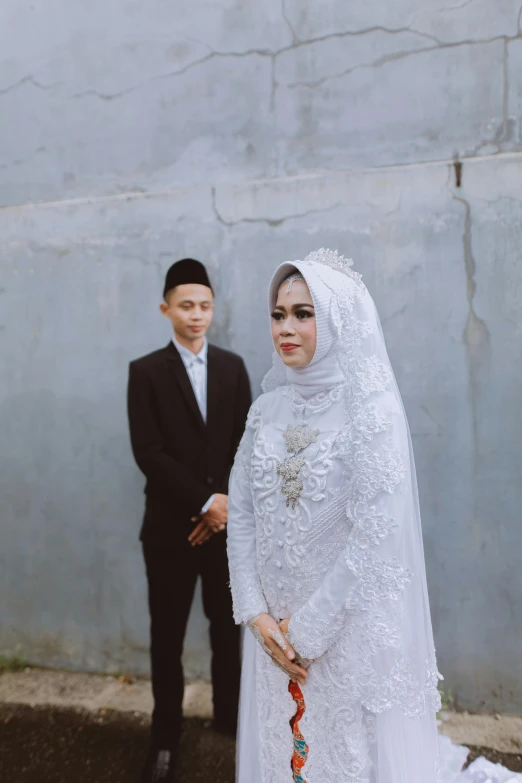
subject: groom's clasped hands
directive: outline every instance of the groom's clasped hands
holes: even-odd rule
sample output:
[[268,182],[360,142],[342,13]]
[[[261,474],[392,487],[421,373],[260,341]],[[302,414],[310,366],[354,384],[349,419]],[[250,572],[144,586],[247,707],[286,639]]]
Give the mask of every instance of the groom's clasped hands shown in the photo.
[[197,524],[188,539],[189,543],[193,546],[202,544],[213,536],[214,534],[225,530],[228,520],[228,510],[227,508],[228,496],[220,493],[216,493],[211,505],[205,513],[196,517],[192,517],[191,521]]

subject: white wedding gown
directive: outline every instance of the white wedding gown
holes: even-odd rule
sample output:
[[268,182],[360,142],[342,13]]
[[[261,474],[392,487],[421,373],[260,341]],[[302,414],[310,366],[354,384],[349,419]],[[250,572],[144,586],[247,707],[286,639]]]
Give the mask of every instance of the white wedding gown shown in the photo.
[[303,777],[294,776],[290,763],[294,749],[290,721],[297,707],[288,690],[288,679],[247,630],[244,642],[238,741],[238,783],[383,783],[485,783],[480,762],[461,775],[458,751],[442,739],[440,759],[436,717],[440,704],[437,668],[431,626],[414,460],[407,420],[390,364],[375,306],[360,277],[350,270],[351,262],[330,251],[321,250],[296,263],[280,265],[269,289],[272,308],[283,280],[297,270],[306,281],[314,302],[317,331],[317,347],[311,363],[297,372],[284,367],[278,356],[263,385],[265,393],[253,404],[231,476],[229,496],[228,550],[235,621],[244,624],[264,612],[278,620],[290,617],[289,638],[299,655],[312,660],[303,694],[306,708],[298,726],[307,745]]

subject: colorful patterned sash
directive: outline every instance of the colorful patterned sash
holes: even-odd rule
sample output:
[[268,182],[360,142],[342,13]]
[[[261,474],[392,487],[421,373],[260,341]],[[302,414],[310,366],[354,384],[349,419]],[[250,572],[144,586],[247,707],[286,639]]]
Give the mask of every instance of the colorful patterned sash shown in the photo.
[[307,783],[302,775],[303,768],[306,762],[309,749],[299,729],[299,722],[303,716],[306,708],[303,694],[299,685],[297,682],[290,681],[288,689],[296,704],[297,708],[296,714],[289,722],[293,732],[293,738],[294,750],[291,763],[291,767],[293,774],[294,783]]

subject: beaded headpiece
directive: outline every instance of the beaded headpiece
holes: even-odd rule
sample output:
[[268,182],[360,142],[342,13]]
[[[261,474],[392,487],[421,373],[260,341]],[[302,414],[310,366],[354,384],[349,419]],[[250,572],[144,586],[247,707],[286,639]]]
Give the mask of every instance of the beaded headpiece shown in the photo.
[[283,286],[283,285],[287,285],[286,291],[287,295],[291,291],[293,282],[301,280],[302,282],[306,279],[298,272],[292,273],[282,281],[279,287],[279,291]]
[[353,259],[348,259],[339,254],[337,250],[333,251],[325,248],[320,248],[319,250],[313,251],[305,257],[303,263],[315,263],[327,266],[346,275],[351,278],[356,282],[361,282],[362,276],[352,269],[353,263]]

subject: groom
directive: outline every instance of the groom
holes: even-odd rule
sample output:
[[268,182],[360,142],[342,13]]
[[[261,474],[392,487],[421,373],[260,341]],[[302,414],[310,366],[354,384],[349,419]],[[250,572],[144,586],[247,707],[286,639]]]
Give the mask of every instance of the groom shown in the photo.
[[146,478],[146,504],[141,536],[147,576],[151,631],[151,666],[154,701],[151,744],[141,783],[175,780],[181,730],[184,681],[181,657],[186,627],[197,578],[201,575],[204,610],[210,624],[215,730],[234,736],[236,731],[240,675],[239,630],[233,621],[226,548],[227,498],[229,474],[244,427],[251,400],[249,380],[241,357],[207,343],[206,335],[214,313],[213,291],[204,265],[194,259],[183,259],[168,269],[160,310],[171,322],[174,336],[167,346],[129,364],[128,409],[132,448],[136,461]]

